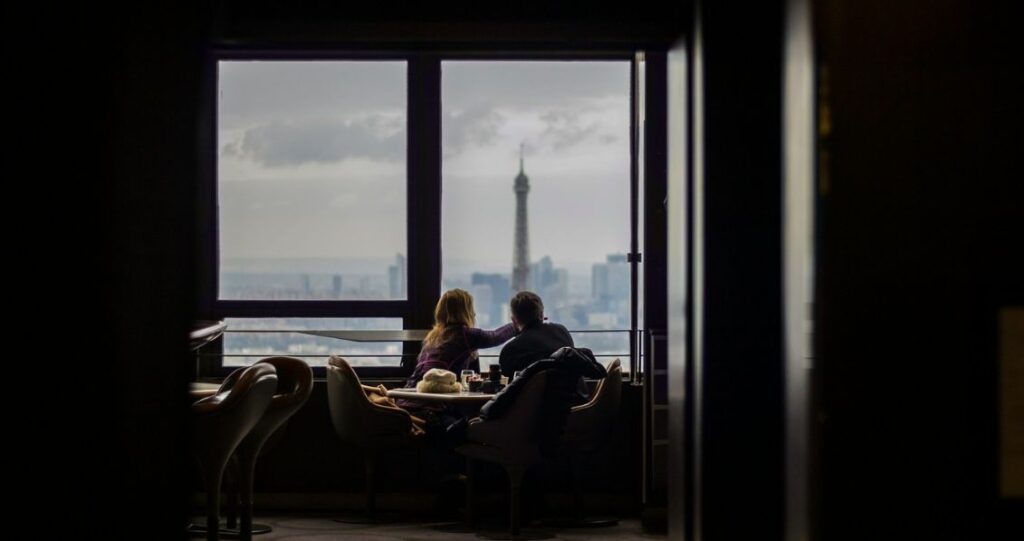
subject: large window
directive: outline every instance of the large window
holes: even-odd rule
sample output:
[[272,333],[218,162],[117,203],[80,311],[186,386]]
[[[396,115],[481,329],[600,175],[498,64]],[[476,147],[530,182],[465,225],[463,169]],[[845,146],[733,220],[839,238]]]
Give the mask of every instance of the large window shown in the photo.
[[[356,366],[376,374],[397,376],[410,372],[419,343],[352,343],[323,331],[429,328],[437,296],[448,287],[463,287],[475,295],[479,326],[493,328],[509,321],[508,299],[518,289],[534,290],[544,298],[548,318],[571,328],[578,346],[591,347],[606,363],[619,356],[629,368],[632,320],[631,212],[635,212],[634,180],[632,53],[573,60],[491,60],[446,58],[441,55],[366,54],[359,58],[329,59],[286,53],[278,56],[222,51],[211,65],[211,97],[216,116],[211,157],[209,267],[203,281],[205,316],[228,320],[228,330],[217,352],[209,353],[204,372],[222,372],[272,354],[298,356],[320,367],[331,354],[345,355]],[[482,353],[485,365],[499,353],[497,348]]]
[[516,290],[532,290],[543,297],[547,317],[574,330],[577,345],[589,347],[599,354],[627,358],[630,350],[630,266],[625,255],[630,251],[631,111],[631,66],[629,61],[446,61],[442,63],[443,162],[442,249],[443,290],[459,286],[474,294],[480,326],[493,327],[509,322],[508,299]]
[[218,109],[219,298],[227,300],[258,300],[402,299],[406,298],[406,62],[395,61],[234,61],[219,62]]

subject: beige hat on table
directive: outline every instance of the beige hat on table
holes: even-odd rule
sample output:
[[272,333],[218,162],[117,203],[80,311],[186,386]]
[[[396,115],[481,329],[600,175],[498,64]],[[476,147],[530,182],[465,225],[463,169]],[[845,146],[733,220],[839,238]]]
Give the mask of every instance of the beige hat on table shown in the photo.
[[418,382],[416,388],[418,392],[433,393],[451,393],[461,391],[461,387],[457,380],[456,374],[450,371],[442,369],[434,368],[425,373],[422,380]]

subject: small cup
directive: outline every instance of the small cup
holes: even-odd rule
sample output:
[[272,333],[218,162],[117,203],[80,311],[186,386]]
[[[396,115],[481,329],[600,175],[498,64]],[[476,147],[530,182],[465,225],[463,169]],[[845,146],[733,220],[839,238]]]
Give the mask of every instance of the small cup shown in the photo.
[[482,384],[483,383],[481,379],[470,379],[468,382],[468,388],[470,392],[479,392]]
[[473,370],[469,369],[465,369],[461,371],[461,376],[460,380],[464,387],[465,387],[468,381],[473,378],[477,373]]

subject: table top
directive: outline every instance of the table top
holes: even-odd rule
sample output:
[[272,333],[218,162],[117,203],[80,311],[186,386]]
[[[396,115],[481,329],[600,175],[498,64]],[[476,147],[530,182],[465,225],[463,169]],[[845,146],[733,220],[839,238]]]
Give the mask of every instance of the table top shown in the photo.
[[496,394],[477,392],[470,392],[466,391],[454,393],[421,393],[413,388],[400,388],[387,391],[390,398],[398,398],[428,402],[442,402],[467,403],[476,402],[480,403],[488,401],[493,398]]
[[224,321],[197,321],[193,323],[192,329],[189,334],[190,348],[194,350],[216,339],[226,330],[227,326]]
[[217,383],[199,382],[191,382],[189,385],[189,391],[190,397],[194,400],[196,400],[214,395],[221,385]]
[[422,341],[426,336],[429,330],[418,330],[408,329],[406,330],[304,330],[295,332],[303,334],[328,337],[361,342],[415,341]]

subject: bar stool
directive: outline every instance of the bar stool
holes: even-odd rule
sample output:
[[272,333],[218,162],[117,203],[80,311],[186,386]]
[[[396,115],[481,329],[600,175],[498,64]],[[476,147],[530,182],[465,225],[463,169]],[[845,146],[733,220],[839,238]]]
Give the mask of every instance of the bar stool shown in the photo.
[[[259,361],[256,365],[265,364],[275,367],[278,380],[276,392],[266,410],[258,422],[236,448],[232,462],[237,468],[238,495],[241,499],[240,507],[241,515],[240,527],[235,530],[233,507],[236,503],[234,493],[230,491],[229,514],[227,528],[221,530],[221,536],[234,537],[247,541],[255,534],[268,533],[273,530],[270,526],[252,523],[253,480],[255,464],[262,450],[267,446],[272,436],[276,437],[283,429],[288,420],[307,402],[312,392],[313,373],[310,367],[304,361],[290,357],[270,357]],[[200,533],[206,529],[190,528],[190,532]],[[239,372],[235,371],[226,382]]]
[[228,460],[245,437],[260,420],[270,403],[278,384],[275,367],[270,364],[257,364],[250,367],[237,370],[223,383],[216,394],[198,401],[192,405],[195,430],[194,448],[202,470],[207,496],[207,526],[206,537],[208,541],[219,541],[219,511],[220,487]]

